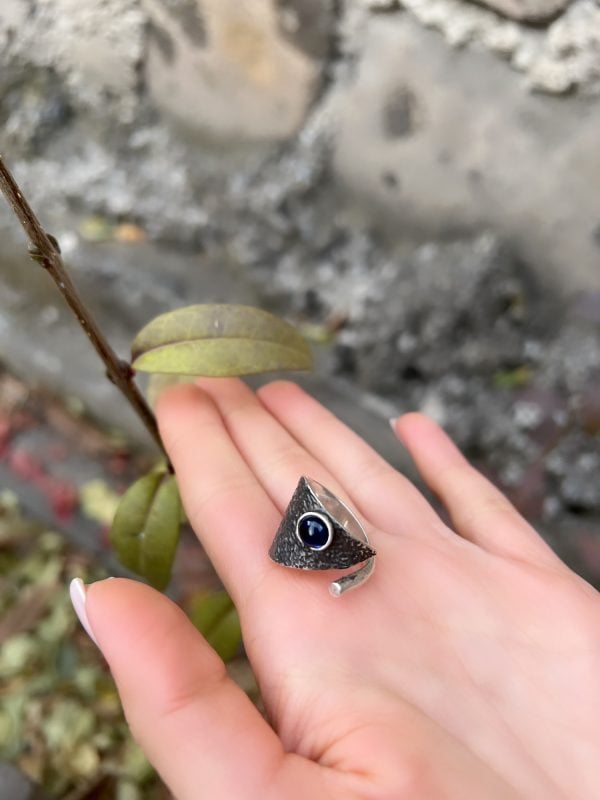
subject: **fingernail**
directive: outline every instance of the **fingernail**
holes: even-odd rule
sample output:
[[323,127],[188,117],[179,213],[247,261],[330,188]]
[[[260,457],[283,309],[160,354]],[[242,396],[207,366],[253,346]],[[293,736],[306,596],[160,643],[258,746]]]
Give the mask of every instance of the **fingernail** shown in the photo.
[[71,582],[69,587],[70,597],[74,610],[81,624],[94,643],[99,646],[89,621],[86,609],[86,587],[81,578],[74,578]]
[[390,419],[389,417],[389,422],[390,426],[394,432],[395,434],[395,425],[399,417],[391,417]]

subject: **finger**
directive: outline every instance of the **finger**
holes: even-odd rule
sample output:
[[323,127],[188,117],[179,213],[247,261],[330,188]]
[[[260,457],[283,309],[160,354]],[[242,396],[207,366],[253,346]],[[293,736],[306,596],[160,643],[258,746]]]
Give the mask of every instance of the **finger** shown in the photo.
[[[301,476],[306,475],[321,483],[352,509],[355,505],[332,474],[318,461],[311,456],[269,412],[250,388],[239,379],[203,379],[196,381],[200,391],[205,392],[218,410],[235,446],[279,511],[277,525],[271,526],[263,549],[266,554]],[[302,648],[311,638],[304,633],[322,630],[322,625],[331,628],[331,617],[324,613],[324,583],[331,579],[320,570],[289,570],[271,562],[268,587],[265,581],[260,584],[261,592],[252,592],[252,599],[261,609],[252,621],[252,631],[258,630],[272,641],[277,639],[276,630],[284,636],[289,627],[290,613],[294,615],[298,630],[304,630],[298,647]],[[383,565],[376,570],[375,585],[387,586],[385,576],[394,571],[402,556],[397,537],[387,536],[382,530],[373,531],[370,521],[366,520],[367,534],[373,533],[372,542]],[[254,646],[254,638],[250,637],[247,645],[256,664],[264,664],[264,654]],[[270,589],[278,599],[276,610],[268,599],[270,593]],[[271,660],[279,655],[267,655]]]
[[438,533],[447,530],[438,516],[418,490],[402,475],[393,468],[362,439],[296,384],[285,381],[277,381],[259,389],[258,393],[261,401],[270,412],[311,455],[335,475],[362,513],[378,527],[392,532],[399,531],[421,535],[426,532]]
[[227,676],[223,663],[195,629],[180,609],[164,596],[144,585],[130,580],[116,579],[92,584],[86,593],[85,608],[90,626],[115,678],[127,718],[136,739],[178,800],[196,800],[199,796],[217,800],[242,797],[252,800],[266,795],[299,798],[319,794],[320,768],[294,755],[286,755],[278,738],[246,696]]
[[395,424],[395,431],[410,452],[424,480],[440,498],[450,513],[454,526],[459,534],[490,551],[504,556],[521,559],[525,557],[553,563],[561,563],[547,544],[516,510],[504,495],[495,486],[472,467],[445,433],[434,421],[419,413],[411,413],[399,418]]
[[239,607],[249,591],[260,582],[266,570],[274,567],[264,555],[281,518],[275,507],[232,441],[217,408],[207,395],[192,384],[172,388],[161,395],[157,407],[157,417],[162,437],[176,472],[178,483],[187,515],[221,578]]
[[285,510],[300,477],[305,475],[320,482],[346,502],[353,503],[334,475],[308,453],[294,438],[268,411],[253,392],[240,379],[201,379],[196,384],[210,396],[217,406],[229,433],[244,458],[280,512]]

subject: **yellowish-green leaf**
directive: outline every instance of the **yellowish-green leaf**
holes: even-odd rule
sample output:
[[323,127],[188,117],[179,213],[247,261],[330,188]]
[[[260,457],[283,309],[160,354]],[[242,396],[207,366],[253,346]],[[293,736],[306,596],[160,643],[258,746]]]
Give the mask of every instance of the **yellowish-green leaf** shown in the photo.
[[279,370],[303,370],[312,367],[312,358],[308,344],[295,328],[272,314],[253,307],[238,305],[209,304],[191,306],[160,315],[143,328],[136,337],[132,346],[133,367],[141,372],[164,373],[185,375],[224,376],[242,375]]
[[526,365],[522,365],[511,370],[497,371],[493,377],[494,387],[502,389],[513,389],[522,387],[527,385],[531,382],[533,375],[531,368]]
[[207,593],[198,593],[193,597],[188,610],[190,618],[194,624],[224,661],[230,661],[238,654],[241,642],[241,628],[238,614],[228,594],[222,591]]
[[114,518],[120,499],[119,495],[102,479],[94,479],[85,483],[80,487],[79,492],[80,506],[85,516],[104,525],[109,525]]
[[168,583],[179,536],[181,520],[181,503],[175,477],[163,471],[154,470],[138,480],[125,492],[116,511],[110,534],[111,543],[121,563],[129,569],[145,578],[158,589],[164,589]]
[[232,660],[239,652],[241,641],[241,629],[239,617],[236,609],[232,608],[218,623],[207,637],[207,641],[225,662]]
[[188,603],[188,613],[195,627],[206,637],[224,615],[226,615],[234,606],[232,601],[227,592],[223,591],[214,591],[212,592],[200,591],[193,594]]

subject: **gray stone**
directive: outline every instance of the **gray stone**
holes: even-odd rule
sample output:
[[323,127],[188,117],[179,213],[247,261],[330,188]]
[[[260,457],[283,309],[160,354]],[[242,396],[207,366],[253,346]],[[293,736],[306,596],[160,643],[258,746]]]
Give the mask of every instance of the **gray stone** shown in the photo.
[[26,0],[2,0],[0,12],[0,66],[4,67],[11,63],[31,63],[41,68],[57,70],[73,91],[74,99],[88,108],[109,104],[124,117],[131,117],[137,104],[138,74],[144,43],[144,17],[137,0],[105,0],[101,3],[90,0],[55,0],[43,3]]
[[334,164],[341,183],[368,206],[379,224],[386,221],[394,235],[443,237],[455,232],[491,228],[516,244],[524,259],[536,267],[543,278],[563,286],[567,291],[600,286],[599,253],[594,234],[600,218],[600,196],[595,189],[600,179],[597,132],[600,128],[600,105],[574,96],[557,100],[529,95],[504,65],[480,51],[450,49],[438,34],[422,29],[409,14],[371,15],[363,32],[362,56],[355,68],[354,81],[331,96],[330,114],[335,120]]
[[0,761],[0,800],[47,800],[47,796],[40,787],[36,785],[26,776],[22,772],[12,765]]
[[273,0],[278,18],[279,31],[281,35],[297,48],[305,52],[310,58],[322,60],[327,57],[333,35],[333,5],[332,0]]
[[415,94],[408,87],[400,86],[392,91],[383,107],[382,120],[383,135],[390,139],[401,138],[413,133],[416,126],[416,109],[417,103]]
[[548,461],[548,471],[555,480],[557,485],[557,492],[569,510],[579,514],[592,511],[600,512],[600,486],[597,478],[600,468],[600,444],[597,437],[587,437],[583,435],[567,437],[552,453]]
[[220,142],[276,141],[291,136],[301,124],[317,89],[321,71],[321,59],[326,53],[329,41],[331,17],[327,4],[261,1],[253,3],[251,8],[234,0],[179,0],[169,3],[162,0],[142,0],[151,22],[145,70],[146,84],[157,105],[193,133]]
[[546,20],[555,16],[566,8],[572,0],[476,0],[480,3],[513,19],[522,21],[533,22],[538,22]]
[[197,46],[202,47],[207,44],[207,37],[206,24],[203,15],[202,7],[194,0],[160,0],[161,4],[164,8],[168,16],[178,23],[179,31],[180,35],[188,39]]
[[[501,16],[484,6],[465,0],[402,0],[402,5],[421,25],[438,30],[450,46],[486,50],[525,76],[526,85],[529,89],[554,94],[579,91],[592,97],[597,96],[600,86],[600,8],[594,0],[574,0],[566,5],[566,10],[555,18],[551,17],[545,26],[521,23]],[[362,27],[366,24],[363,13]]]

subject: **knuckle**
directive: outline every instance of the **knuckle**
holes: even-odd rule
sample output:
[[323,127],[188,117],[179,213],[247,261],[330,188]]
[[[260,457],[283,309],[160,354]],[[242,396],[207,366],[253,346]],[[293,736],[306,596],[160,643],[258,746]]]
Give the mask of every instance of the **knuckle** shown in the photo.
[[203,672],[197,675],[187,683],[175,688],[161,700],[158,709],[158,716],[163,720],[177,716],[189,709],[210,695],[215,694],[228,678],[223,664],[219,660],[219,664],[214,663],[208,675]]
[[356,476],[363,484],[379,484],[383,480],[387,480],[388,478],[397,474],[388,464],[377,457],[371,455],[362,459],[356,467]]
[[268,475],[272,473],[282,466],[294,466],[300,469],[300,473],[303,475],[308,464],[308,459],[304,458],[301,450],[297,444],[290,442],[279,446],[267,464],[265,470],[265,474]]

